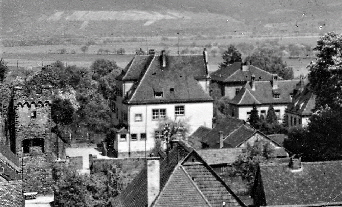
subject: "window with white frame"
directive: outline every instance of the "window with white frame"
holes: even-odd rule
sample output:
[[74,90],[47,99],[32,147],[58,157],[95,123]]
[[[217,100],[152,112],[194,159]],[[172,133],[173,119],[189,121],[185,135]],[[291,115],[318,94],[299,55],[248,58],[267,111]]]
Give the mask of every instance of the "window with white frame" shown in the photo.
[[184,116],[185,114],[185,109],[184,105],[179,105],[181,106],[175,106],[175,116]]
[[146,140],[146,133],[141,133],[140,136],[140,140]]
[[141,122],[142,120],[142,114],[135,114],[135,119],[134,117],[135,122]]
[[120,134],[120,141],[126,141],[126,134]]
[[152,120],[154,120],[165,119],[166,117],[166,109],[152,109]]
[[137,141],[138,140],[137,135],[138,134],[131,134],[131,141]]

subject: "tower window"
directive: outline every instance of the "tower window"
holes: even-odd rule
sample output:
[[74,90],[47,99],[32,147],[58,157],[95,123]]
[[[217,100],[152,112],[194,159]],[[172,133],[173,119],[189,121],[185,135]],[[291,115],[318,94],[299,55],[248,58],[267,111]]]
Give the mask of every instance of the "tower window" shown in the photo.
[[31,118],[36,118],[36,111],[31,111]]

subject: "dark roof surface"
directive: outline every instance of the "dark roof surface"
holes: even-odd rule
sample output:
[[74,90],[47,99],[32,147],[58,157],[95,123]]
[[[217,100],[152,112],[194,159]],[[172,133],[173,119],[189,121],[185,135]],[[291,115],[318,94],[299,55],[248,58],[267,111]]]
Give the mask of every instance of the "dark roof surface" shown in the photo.
[[302,205],[326,203],[342,202],[342,197],[341,193],[342,185],[342,176],[340,175],[342,170],[342,161],[330,161],[328,162],[322,162],[302,163],[302,168],[299,170],[291,170],[288,166],[288,164],[278,164],[260,165],[260,173],[262,181],[264,193],[265,193],[266,205]]
[[280,146],[283,146],[284,140],[288,138],[288,136],[284,134],[269,134],[271,135],[267,135],[272,141],[276,143]]
[[[221,207],[223,202],[226,202],[226,206],[245,206],[240,200],[200,156],[199,154],[186,144],[182,142],[178,142],[178,145],[174,146],[167,157],[162,160],[160,164],[160,193],[156,198],[152,206],[219,206]],[[147,168],[145,167],[140,173],[128,186],[112,203],[115,206],[134,207],[145,207],[147,204]]]
[[201,126],[199,127],[198,127],[196,131],[191,134],[190,137],[195,138],[199,140],[203,140],[201,139],[206,136],[206,134],[210,132],[212,129],[207,127]]
[[[255,90],[252,90],[251,84],[250,82],[246,83],[242,90],[229,102],[235,105],[247,105],[260,104],[264,104],[291,103],[291,98],[290,96],[293,92],[299,80],[293,79],[295,80],[280,80],[276,81],[278,85],[278,89],[274,90],[272,89],[272,85],[271,81],[254,81],[255,86]],[[274,98],[273,93],[279,94],[279,98]]]
[[266,80],[268,81],[272,80],[272,74],[268,72],[254,66],[250,65],[248,66],[248,70],[244,71],[240,68],[242,68],[242,63],[240,62],[236,62],[225,68],[222,68],[210,74],[212,80],[216,81],[225,82],[234,82],[249,81],[251,80],[251,76],[254,75],[256,81]]
[[242,154],[243,152],[243,148],[224,148],[220,149],[206,149],[196,150],[201,157],[210,165],[229,164],[231,164],[237,160],[238,156]]
[[287,110],[290,113],[301,115],[305,115],[308,116],[312,114],[313,112],[311,111],[315,108],[315,104],[316,96],[310,89],[309,86],[306,86],[303,91],[299,93],[294,96],[292,102],[288,105]]
[[[164,69],[161,64],[161,56],[155,56],[150,60],[150,56],[137,60],[133,60],[131,64],[128,68],[125,75],[123,76],[123,80],[126,80],[135,78],[136,81],[129,92],[129,96],[127,97],[126,102],[131,103],[158,103],[177,102],[200,101],[214,101],[201,87],[197,80],[198,79],[207,77],[207,69],[202,55],[188,55],[184,56],[166,56],[166,66]],[[154,98],[154,92],[163,92],[163,96],[160,98]]]

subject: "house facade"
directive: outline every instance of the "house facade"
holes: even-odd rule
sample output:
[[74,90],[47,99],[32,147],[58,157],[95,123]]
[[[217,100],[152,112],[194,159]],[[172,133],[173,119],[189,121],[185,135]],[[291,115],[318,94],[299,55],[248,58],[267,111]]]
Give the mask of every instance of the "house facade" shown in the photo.
[[229,112],[231,116],[240,119],[247,121],[249,117],[254,104],[256,105],[260,117],[266,118],[267,112],[270,106],[272,105],[278,118],[278,122],[282,122],[284,117],[287,106],[292,102],[292,98],[296,91],[298,87],[300,87],[300,79],[286,80],[278,80],[278,75],[273,75],[272,81],[255,81],[255,76],[252,76],[250,81],[244,85],[244,86],[235,97],[235,98],[229,101]]
[[204,126],[212,128],[213,108],[213,100],[209,95],[209,82],[206,53],[204,55],[170,56],[163,53],[160,55],[136,55],[118,78],[118,83],[119,93],[115,102],[112,107],[116,114],[116,123],[125,126],[125,129],[118,132],[114,145],[119,157],[139,155],[154,148],[155,144],[155,140],[163,138],[163,132],[158,130],[158,126],[166,119],[172,120],[176,122],[182,120],[189,125],[189,132],[191,133],[200,126]]
[[310,86],[308,84],[306,87],[294,96],[292,101],[288,106],[286,110],[287,124],[287,126],[292,127],[305,127],[308,125],[309,119],[311,116],[315,107],[315,105],[316,95],[310,90]]

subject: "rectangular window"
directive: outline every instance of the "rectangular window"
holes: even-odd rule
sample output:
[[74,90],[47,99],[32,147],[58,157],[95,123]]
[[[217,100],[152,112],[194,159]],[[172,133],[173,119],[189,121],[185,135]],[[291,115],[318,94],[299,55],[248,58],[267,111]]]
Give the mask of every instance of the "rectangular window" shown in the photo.
[[146,133],[141,133],[140,136],[140,140],[146,140]]
[[155,139],[161,139],[163,136],[161,131],[155,131]]
[[294,126],[298,125],[297,124],[297,118],[294,118]]
[[185,114],[185,107],[183,106],[175,106],[175,116],[184,116]]
[[280,114],[280,110],[278,109],[279,110],[275,110],[275,113],[278,119],[281,119]]
[[279,99],[280,98],[280,94],[275,94],[272,96],[276,99]]
[[141,122],[142,120],[142,114],[135,114],[135,122]]
[[152,120],[157,120],[166,118],[166,109],[152,109]]
[[31,114],[31,118],[36,118],[36,111],[32,111]]
[[138,139],[137,138],[137,134],[131,134],[131,140],[133,141],[137,141]]
[[252,112],[247,112],[247,118],[249,118],[251,113]]
[[120,134],[120,141],[126,141],[126,134]]

